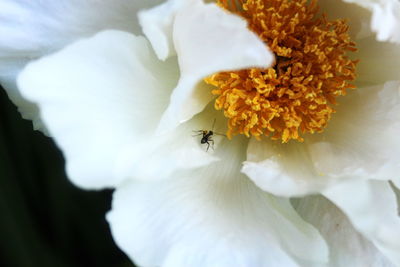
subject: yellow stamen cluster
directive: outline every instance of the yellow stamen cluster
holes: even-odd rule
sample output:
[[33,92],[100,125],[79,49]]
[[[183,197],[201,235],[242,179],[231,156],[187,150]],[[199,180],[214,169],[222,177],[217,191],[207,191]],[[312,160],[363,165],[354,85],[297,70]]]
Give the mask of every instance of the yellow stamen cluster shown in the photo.
[[257,34],[268,46],[276,56],[275,65],[267,69],[250,69],[217,73],[205,79],[207,83],[218,87],[211,92],[217,96],[214,107],[219,110],[224,110],[224,114],[228,119],[228,137],[238,134],[259,138],[263,135],[270,136],[275,140],[280,140],[285,143],[292,139],[303,141],[300,133],[311,133],[323,131],[334,110],[335,98],[346,94],[346,89],[355,87],[348,82],[355,80],[355,66],[357,62],[349,59],[346,55],[347,51],[356,51],[355,45],[350,39],[348,33],[348,27],[344,20],[329,21],[325,15],[317,16],[318,7],[317,0],[219,0],[218,4],[222,7],[245,18],[248,22],[249,28]]

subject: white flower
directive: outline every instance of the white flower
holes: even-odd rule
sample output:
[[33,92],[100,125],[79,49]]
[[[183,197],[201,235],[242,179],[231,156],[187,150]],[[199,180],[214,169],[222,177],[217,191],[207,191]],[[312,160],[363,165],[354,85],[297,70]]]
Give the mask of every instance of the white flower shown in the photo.
[[[342,99],[328,126],[323,133],[306,136],[304,143],[292,142],[284,145],[271,140],[257,141],[240,135],[231,139],[215,136],[215,151],[205,151],[198,139],[191,136],[193,130],[208,129],[216,118],[216,131],[224,132],[227,124],[222,112],[214,109],[210,92],[212,88],[201,81],[205,77],[219,71],[272,65],[274,57],[257,36],[248,30],[243,20],[215,6],[194,0],[170,1],[139,14],[141,25],[152,47],[146,39],[127,32],[112,30],[103,31],[87,39],[77,40],[103,29],[135,29],[127,26],[126,5],[136,10],[135,3],[121,1],[110,6],[100,1],[92,1],[89,10],[80,2],[68,1],[61,5],[24,4],[18,1],[2,1],[5,7],[0,13],[8,21],[24,21],[32,15],[33,32],[3,22],[0,27],[2,31],[14,32],[1,47],[1,82],[8,86],[11,93],[19,92],[12,88],[15,75],[30,57],[38,57],[57,50],[70,42],[78,40],[57,52],[28,65],[19,77],[18,84],[23,96],[39,106],[42,120],[66,156],[68,176],[77,185],[87,189],[116,188],[112,209],[108,217],[115,240],[131,259],[142,266],[373,266],[400,265],[400,224],[395,193],[388,181],[399,187],[400,113],[398,62],[400,51],[398,45],[377,42],[369,29],[369,13],[364,9],[335,0],[321,1],[321,9],[331,17],[347,17],[359,50],[358,89]],[[391,31],[386,31],[387,23],[376,23],[376,17],[390,5],[370,5],[371,1],[356,1],[374,10],[373,27],[380,39],[396,41],[397,12],[391,18]],[[54,24],[54,15],[68,7],[71,14],[67,22]],[[38,42],[15,44],[22,38],[31,38]],[[39,19],[37,7],[46,11],[44,20]],[[103,25],[86,31],[84,25]],[[288,197],[301,197],[290,202]],[[302,197],[320,193],[313,197]]]

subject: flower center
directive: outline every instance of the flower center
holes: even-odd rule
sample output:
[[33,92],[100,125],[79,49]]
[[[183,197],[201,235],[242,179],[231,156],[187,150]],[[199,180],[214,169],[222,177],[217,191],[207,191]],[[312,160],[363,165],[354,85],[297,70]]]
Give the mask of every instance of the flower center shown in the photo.
[[266,69],[248,69],[237,71],[230,71],[218,73],[206,78],[205,82],[218,88],[211,92],[217,96],[214,107],[219,110],[224,110],[224,114],[228,119],[228,127],[227,136],[231,138],[237,134],[243,134],[249,137],[254,135],[258,140],[264,135],[285,143],[292,139],[304,141],[300,134],[322,132],[332,115],[335,111],[333,107],[336,103],[336,97],[346,94],[346,89],[356,87],[348,83],[355,79],[355,66],[357,62],[349,59],[345,52],[357,50],[348,33],[348,26],[344,20],[329,21],[325,15],[317,16],[318,7],[317,0],[297,0],[218,0],[218,4],[225,9],[239,15],[247,20],[250,28],[266,43],[276,56],[275,65]]

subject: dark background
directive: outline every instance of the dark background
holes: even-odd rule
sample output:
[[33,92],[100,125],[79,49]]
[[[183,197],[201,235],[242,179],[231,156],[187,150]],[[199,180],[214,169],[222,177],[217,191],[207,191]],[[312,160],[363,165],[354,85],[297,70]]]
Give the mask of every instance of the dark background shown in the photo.
[[104,214],[110,209],[112,191],[103,191],[97,192],[80,190],[72,185],[65,176],[64,169],[64,161],[61,153],[50,139],[39,132],[33,131],[31,122],[22,119],[15,107],[8,98],[4,90],[0,86],[0,266],[47,267],[82,266],[133,266],[123,253],[117,248],[112,239]]

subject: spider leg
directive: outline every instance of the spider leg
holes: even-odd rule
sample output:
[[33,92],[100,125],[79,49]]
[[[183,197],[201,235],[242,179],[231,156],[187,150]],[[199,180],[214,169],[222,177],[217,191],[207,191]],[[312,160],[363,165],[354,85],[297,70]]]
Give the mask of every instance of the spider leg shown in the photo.
[[216,120],[215,117],[212,125],[212,128],[211,128],[213,132],[214,128],[216,121]]
[[225,134],[214,132],[215,135],[218,135],[226,137],[228,136]]
[[207,140],[206,144],[207,142],[207,147],[206,151],[207,153],[210,146],[210,144]]

